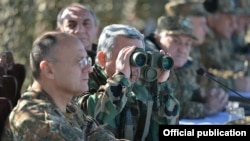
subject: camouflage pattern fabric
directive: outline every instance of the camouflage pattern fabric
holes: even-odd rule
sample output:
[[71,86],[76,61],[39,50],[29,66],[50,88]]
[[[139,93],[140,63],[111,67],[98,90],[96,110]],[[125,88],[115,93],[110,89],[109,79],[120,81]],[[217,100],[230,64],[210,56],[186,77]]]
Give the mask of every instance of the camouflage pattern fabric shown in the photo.
[[171,74],[172,77],[169,80],[169,85],[175,90],[174,93],[175,97],[179,100],[181,107],[180,118],[200,118],[205,117],[205,108],[204,104],[201,100],[200,96],[200,92],[202,91],[196,81],[196,76],[195,72],[192,68],[192,66],[189,66],[185,67],[184,65],[184,67],[176,69],[173,70]]
[[203,3],[205,1],[199,0],[171,0],[165,4],[165,10],[166,14],[170,16],[176,15],[191,16],[189,15],[198,16],[206,16],[211,15],[205,9]]
[[224,13],[228,13],[237,14],[238,11],[234,8],[236,8],[236,3],[238,0],[237,1],[233,0],[221,0],[217,1],[217,8],[219,9],[216,9],[220,12]]
[[[199,90],[199,86],[196,82],[196,72],[193,67],[193,62],[190,58],[189,60],[183,67],[183,68],[176,69],[172,69],[171,72],[169,80],[167,82],[168,87],[172,89],[175,99],[176,97],[180,104],[180,119],[183,118],[197,118],[204,117],[204,106],[201,101],[200,103]],[[152,34],[146,38],[145,42],[146,50],[156,50],[162,48],[157,43],[155,39],[153,34]]]
[[212,13],[218,12],[222,13],[235,14],[240,14],[241,12],[240,10],[236,9],[238,5],[240,0],[216,0],[218,1],[212,0],[205,0],[203,4],[207,11],[211,12]]
[[[190,55],[192,58],[192,69],[189,70],[193,70],[191,71],[196,72],[199,68],[206,69],[202,60],[201,47],[202,46],[193,46],[191,49]],[[219,84],[211,80],[210,80],[207,78],[200,76],[196,73],[193,77],[196,77],[196,83],[206,91],[212,88],[217,87],[222,87]]]
[[18,105],[14,108],[9,117],[7,122],[3,133],[2,140],[7,141],[20,141],[35,140],[58,141],[68,141],[99,140],[116,140],[111,132],[103,129],[94,119],[87,116],[80,110],[77,106],[70,103],[67,107],[67,112],[63,113],[54,103],[50,96],[44,91],[39,92],[35,92],[31,91],[24,93],[19,101]]
[[[134,131],[131,131],[134,140],[141,140],[146,120],[147,112],[147,105],[149,101],[154,101],[153,108],[152,116],[149,123],[150,123],[149,133],[148,134],[146,140],[158,140],[158,124],[178,124],[179,108],[179,102],[175,99],[171,93],[164,94],[160,95],[156,98],[154,98],[147,88],[146,88],[139,82],[132,85],[122,74],[117,75],[112,78],[107,78],[107,77],[102,70],[98,65],[94,65],[94,70],[90,76],[89,88],[91,93],[87,95],[78,97],[75,100],[77,103],[82,105],[83,110],[88,112],[88,114],[94,117],[102,124],[107,125],[106,128],[110,130],[119,138],[124,138],[125,130],[126,126],[132,126]],[[156,86],[159,90],[164,89],[167,87],[165,83],[163,83]],[[95,94],[90,94],[94,92],[96,90]]]
[[186,35],[194,39],[196,39],[196,38],[193,34],[193,26],[191,22],[188,18],[184,17],[172,16],[162,16],[157,19],[157,27],[155,32],[158,33],[164,32],[169,35],[180,34]]
[[200,47],[198,46],[194,46],[194,44],[191,48],[190,55],[192,59],[192,61],[194,65],[194,69],[203,68],[204,68],[204,65],[202,61],[201,60],[201,56],[202,56],[200,52]]
[[244,47],[245,45],[244,37],[245,38],[244,36],[246,35],[242,34],[237,34],[239,35],[233,34],[232,39],[231,38],[233,46],[235,49],[236,50]]
[[232,42],[229,40],[225,40],[216,38],[212,33],[206,40],[204,44],[200,47],[202,56],[202,61],[209,72],[218,77],[219,81],[221,81],[226,85],[232,88],[234,87],[234,80],[240,72],[245,71],[244,61],[246,61],[239,55],[234,53],[234,48]]

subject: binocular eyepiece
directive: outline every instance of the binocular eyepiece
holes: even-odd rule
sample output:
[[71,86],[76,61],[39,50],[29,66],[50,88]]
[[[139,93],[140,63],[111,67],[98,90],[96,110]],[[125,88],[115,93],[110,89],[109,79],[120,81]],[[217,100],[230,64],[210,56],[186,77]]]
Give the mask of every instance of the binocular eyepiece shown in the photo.
[[130,57],[130,64],[134,66],[141,67],[141,76],[145,81],[150,82],[156,79],[157,79],[157,70],[155,69],[159,68],[164,70],[168,70],[171,69],[174,63],[173,59],[170,57],[166,55],[162,54],[158,52],[150,51],[145,52],[142,48],[136,48]]

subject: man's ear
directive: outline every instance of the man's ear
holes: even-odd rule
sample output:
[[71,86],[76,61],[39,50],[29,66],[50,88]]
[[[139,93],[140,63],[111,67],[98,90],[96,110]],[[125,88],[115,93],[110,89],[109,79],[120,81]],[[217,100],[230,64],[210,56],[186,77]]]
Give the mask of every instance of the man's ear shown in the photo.
[[103,51],[99,51],[97,54],[97,57],[100,65],[103,66],[105,65],[106,61],[106,56],[104,52]]
[[53,79],[54,77],[54,73],[52,64],[51,64],[47,61],[43,60],[45,61],[41,61],[40,66],[41,71],[41,75],[43,75],[49,78]]

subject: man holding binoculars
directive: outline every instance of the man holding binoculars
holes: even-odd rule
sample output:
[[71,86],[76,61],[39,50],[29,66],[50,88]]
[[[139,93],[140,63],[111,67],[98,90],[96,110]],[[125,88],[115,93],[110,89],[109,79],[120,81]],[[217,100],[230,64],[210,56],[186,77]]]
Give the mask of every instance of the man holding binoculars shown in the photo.
[[[108,129],[114,133],[116,137],[132,140],[158,140],[158,128],[159,124],[178,124],[179,108],[179,104],[171,92],[167,92],[164,94],[160,94],[160,90],[165,90],[167,86],[166,82],[169,76],[170,71],[168,70],[173,66],[173,61],[170,57],[166,56],[163,50],[159,52],[145,52],[144,49],[143,35],[135,28],[127,25],[113,24],[104,28],[100,36],[97,49],[97,54],[93,71],[90,75],[89,90],[89,95],[76,98],[77,103],[81,105],[82,109],[87,111],[89,115],[93,116],[96,119]],[[108,96],[107,92],[107,82],[109,82],[111,88]],[[97,91],[104,93],[98,95],[94,94]],[[158,62],[163,62],[159,65],[156,65]],[[140,75],[140,73],[144,73],[146,75]],[[112,95],[109,95],[111,90]]]

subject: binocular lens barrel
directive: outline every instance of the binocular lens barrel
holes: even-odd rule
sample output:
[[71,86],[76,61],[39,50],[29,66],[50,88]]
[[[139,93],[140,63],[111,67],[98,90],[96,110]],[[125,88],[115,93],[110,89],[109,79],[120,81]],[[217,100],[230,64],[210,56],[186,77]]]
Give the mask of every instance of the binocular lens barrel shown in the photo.
[[173,59],[171,57],[163,56],[162,59],[162,61],[161,61],[159,66],[163,67],[162,68],[162,69],[167,70],[171,69],[174,63]]
[[145,51],[141,48],[136,48],[135,50],[131,55],[130,60],[130,64],[137,67],[141,67],[145,65],[147,62],[147,55]]
[[162,54],[158,52],[150,51],[145,52],[142,48],[136,48],[134,52],[131,54],[130,61],[131,65],[138,67],[141,67],[141,76],[144,81],[149,82],[156,80],[158,75],[157,68],[167,70],[171,69],[174,63],[173,59],[170,57]]
[[171,69],[174,63],[173,59],[172,58],[161,54],[157,52],[146,52],[141,48],[136,48],[134,52],[132,54],[130,60],[131,65],[138,67],[142,67],[146,65],[150,67],[158,68],[162,69],[167,70]]
[[132,61],[135,66],[140,67],[144,66],[146,63],[147,58],[146,54],[139,52],[138,52],[134,54],[132,60],[134,61]]

